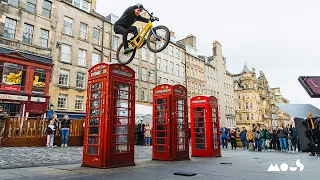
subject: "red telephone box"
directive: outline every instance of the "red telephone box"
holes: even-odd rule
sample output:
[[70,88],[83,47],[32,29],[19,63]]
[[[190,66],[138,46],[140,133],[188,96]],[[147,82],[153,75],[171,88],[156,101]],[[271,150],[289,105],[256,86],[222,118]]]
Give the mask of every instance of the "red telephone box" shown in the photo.
[[190,102],[191,118],[191,123],[192,156],[211,157],[215,156],[217,157],[221,157],[220,141],[219,124],[218,103],[217,99],[213,96],[198,96],[191,98]]
[[153,117],[152,146],[153,150],[152,155],[152,159],[155,160],[172,161],[189,159],[188,128],[188,119],[187,92],[186,88],[181,85],[175,85],[163,84],[158,86],[153,89]]
[[84,131],[83,166],[102,168],[108,168],[121,166],[134,165],[134,136],[135,114],[135,72],[130,68],[124,65],[99,63],[88,70],[88,84],[86,110],[86,118]]

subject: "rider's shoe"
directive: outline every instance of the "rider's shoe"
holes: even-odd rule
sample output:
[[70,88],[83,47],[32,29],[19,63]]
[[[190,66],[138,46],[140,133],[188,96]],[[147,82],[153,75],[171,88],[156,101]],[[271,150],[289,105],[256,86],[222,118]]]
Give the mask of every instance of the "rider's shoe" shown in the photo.
[[134,50],[130,48],[126,48],[124,51],[124,54],[128,54]]

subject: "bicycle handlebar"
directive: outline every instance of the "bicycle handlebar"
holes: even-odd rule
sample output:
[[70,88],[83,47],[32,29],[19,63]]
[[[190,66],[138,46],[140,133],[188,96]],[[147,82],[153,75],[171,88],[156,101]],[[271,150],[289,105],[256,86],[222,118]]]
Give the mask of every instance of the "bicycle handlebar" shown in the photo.
[[153,17],[153,13],[149,13],[149,11],[145,9],[144,9],[148,14],[150,17],[150,19],[153,23],[155,21],[159,21],[159,18],[154,16]]

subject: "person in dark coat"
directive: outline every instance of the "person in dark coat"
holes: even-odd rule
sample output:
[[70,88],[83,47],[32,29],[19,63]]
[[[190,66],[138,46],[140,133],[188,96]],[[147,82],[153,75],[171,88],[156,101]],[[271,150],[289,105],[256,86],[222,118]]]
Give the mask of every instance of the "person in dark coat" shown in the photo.
[[144,133],[145,123],[144,125],[142,119],[141,121],[138,125],[138,145],[144,145]]
[[246,139],[247,139],[246,135],[246,131],[244,127],[240,133],[240,136],[239,134],[242,144],[243,151],[247,146],[247,142]]

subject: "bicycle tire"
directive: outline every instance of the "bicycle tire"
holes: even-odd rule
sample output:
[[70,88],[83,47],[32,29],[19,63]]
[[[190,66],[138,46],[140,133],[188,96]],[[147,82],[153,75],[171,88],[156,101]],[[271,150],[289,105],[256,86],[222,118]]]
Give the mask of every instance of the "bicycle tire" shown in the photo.
[[158,53],[164,50],[168,45],[170,41],[170,32],[168,28],[166,26],[160,25],[161,26],[157,26],[153,28],[155,31],[159,29],[163,29],[166,33],[166,38],[165,36],[166,41],[164,45],[161,48],[157,49],[152,48],[151,44],[152,42],[150,40],[152,34],[151,30],[147,37],[147,46],[150,51],[154,53]]
[[123,46],[123,43],[121,43],[118,48],[116,54],[117,60],[119,63],[120,64],[129,64],[134,59],[135,55],[137,49],[135,47],[133,50],[130,58],[126,61],[121,61],[119,55],[120,55],[120,51]]

